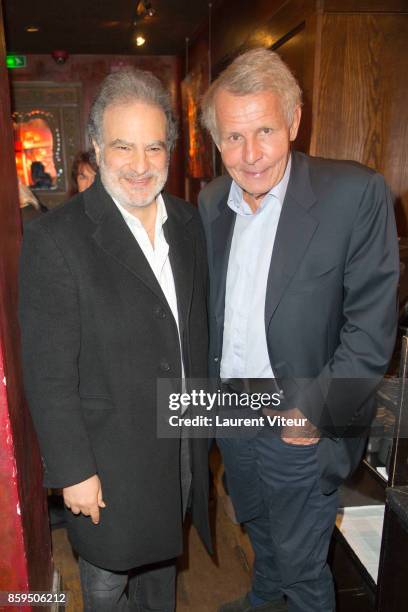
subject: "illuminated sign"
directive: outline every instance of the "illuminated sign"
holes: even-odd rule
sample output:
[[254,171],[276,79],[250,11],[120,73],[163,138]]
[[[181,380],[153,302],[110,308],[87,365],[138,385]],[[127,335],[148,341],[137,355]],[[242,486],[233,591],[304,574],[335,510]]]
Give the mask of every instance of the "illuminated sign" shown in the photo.
[[21,68],[26,67],[27,63],[26,56],[24,55],[20,55],[8,54],[6,59],[7,67],[8,69]]

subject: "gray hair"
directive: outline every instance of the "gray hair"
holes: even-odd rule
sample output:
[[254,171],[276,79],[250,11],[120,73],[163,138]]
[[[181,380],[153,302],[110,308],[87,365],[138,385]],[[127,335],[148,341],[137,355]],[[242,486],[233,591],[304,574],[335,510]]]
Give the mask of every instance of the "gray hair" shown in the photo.
[[201,119],[204,126],[210,133],[217,144],[219,140],[215,109],[215,97],[217,92],[222,89],[238,96],[242,96],[267,91],[277,94],[280,98],[284,115],[288,125],[292,124],[295,108],[302,104],[302,92],[293,74],[277,53],[263,48],[256,48],[240,55],[225,69],[211,85],[204,96],[201,103],[202,115]]
[[177,123],[173,115],[170,96],[159,79],[155,76],[151,72],[129,67],[108,75],[103,81],[91,108],[87,127],[88,135],[90,142],[95,142],[99,145],[103,144],[102,134],[104,113],[107,107],[113,105],[130,103],[139,101],[159,108],[164,112],[166,119],[166,135],[168,154],[173,148],[177,138]]

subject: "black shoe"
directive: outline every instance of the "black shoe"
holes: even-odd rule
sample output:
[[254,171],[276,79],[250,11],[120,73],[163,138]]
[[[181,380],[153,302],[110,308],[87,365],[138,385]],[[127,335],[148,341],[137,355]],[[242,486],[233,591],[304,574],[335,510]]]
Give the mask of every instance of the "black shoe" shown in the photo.
[[283,599],[282,600],[270,601],[260,605],[253,606],[250,601],[248,594],[243,597],[234,601],[222,605],[218,610],[218,612],[287,612],[288,610],[287,606]]

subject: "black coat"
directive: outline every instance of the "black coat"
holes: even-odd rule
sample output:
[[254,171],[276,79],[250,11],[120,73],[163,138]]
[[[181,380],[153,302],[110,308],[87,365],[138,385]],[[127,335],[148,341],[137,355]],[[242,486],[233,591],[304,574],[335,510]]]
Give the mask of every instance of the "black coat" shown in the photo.
[[[25,231],[21,261],[20,288],[20,311],[25,389],[39,440],[44,466],[44,485],[50,487],[64,487],[80,482],[97,473],[101,481],[106,509],[102,509],[100,525],[95,526],[88,517],[67,512],[70,541],[79,554],[92,563],[113,570],[122,570],[178,556],[182,549],[182,520],[178,439],[158,439],[156,432],[156,386],[158,378],[178,378],[181,374],[179,342],[176,322],[151,268],[113,201],[97,178],[93,186],[58,209],[28,225]],[[194,208],[180,199],[164,194],[168,218],[164,226],[178,299],[179,319],[186,376],[205,377],[207,372],[206,257],[199,217]],[[192,503],[193,520],[208,544],[209,534],[207,510],[208,484],[207,440],[193,440],[192,445],[193,490]]]
[[[318,447],[322,491],[329,493],[358,465],[366,441],[355,433],[366,432],[374,414],[373,392],[386,370],[394,347],[397,319],[396,294],[399,276],[398,245],[391,194],[382,176],[357,163],[315,158],[293,151],[290,178],[279,221],[271,259],[265,303],[265,328],[270,362],[282,395],[282,407],[297,407],[325,434]],[[224,322],[225,289],[229,255],[236,214],[226,205],[232,179],[224,175],[211,183],[200,193],[200,210],[207,239],[210,276],[210,375],[216,378],[219,373]]]

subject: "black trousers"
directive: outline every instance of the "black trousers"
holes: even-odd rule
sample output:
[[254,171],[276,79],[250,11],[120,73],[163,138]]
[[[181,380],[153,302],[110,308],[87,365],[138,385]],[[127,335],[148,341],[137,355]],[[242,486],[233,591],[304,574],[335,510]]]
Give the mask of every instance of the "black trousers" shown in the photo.
[[325,496],[320,490],[317,457],[317,444],[306,446],[288,444],[282,441],[279,435],[264,435],[262,433],[251,439],[218,439],[224,461],[228,487],[238,518],[245,526],[255,553],[255,561],[252,587],[255,594],[266,600],[277,600],[286,595],[289,612],[331,612],[335,610],[334,588],[331,573],[327,563],[327,556],[338,505],[337,492]]
[[175,589],[176,569],[175,560],[168,562],[148,566],[127,572],[114,572],[102,569],[80,558],[79,563],[84,606],[84,612],[174,612],[175,606]]

